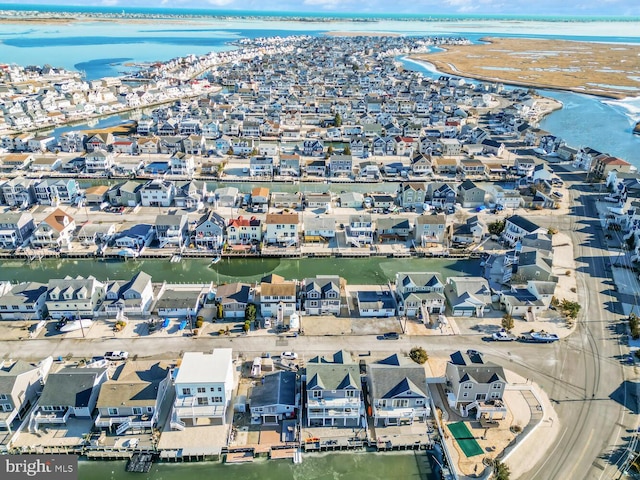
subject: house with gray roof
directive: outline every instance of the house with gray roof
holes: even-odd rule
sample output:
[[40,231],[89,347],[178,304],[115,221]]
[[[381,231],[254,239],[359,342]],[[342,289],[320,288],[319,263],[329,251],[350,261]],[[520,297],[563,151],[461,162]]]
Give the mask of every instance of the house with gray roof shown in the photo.
[[225,228],[225,219],[213,210],[209,210],[198,220],[191,239],[191,243],[193,243],[198,247],[202,247],[215,250],[219,250],[222,246],[224,242]]
[[411,226],[407,218],[395,217],[382,217],[377,220],[377,227],[376,232],[377,236],[380,241],[389,240],[406,240],[409,236],[411,230]]
[[445,246],[449,239],[449,231],[445,214],[439,214],[422,214],[415,218],[413,237],[417,244],[423,247]]
[[184,212],[178,212],[171,214],[162,214],[156,216],[155,227],[156,235],[160,248],[168,247],[171,248],[181,248],[188,237],[188,215]]
[[317,216],[305,219],[303,229],[305,242],[328,242],[330,239],[335,237],[336,229],[335,218],[326,216]]
[[415,317],[421,314],[426,320],[426,314],[437,313],[444,313],[446,304],[444,294],[445,283],[442,279],[440,274],[436,272],[397,272],[395,280],[395,289],[398,302],[398,311],[399,315],[405,315],[409,317]]
[[468,317],[472,316],[483,317],[485,310],[491,305],[491,292],[487,280],[481,277],[448,277],[444,292],[445,296],[454,316],[461,316]]
[[307,426],[359,427],[365,412],[359,366],[351,362],[346,363],[307,363],[306,370],[306,413]]
[[307,278],[303,280],[303,284],[301,290],[301,294],[303,301],[303,308],[306,315],[323,315],[330,314],[339,315],[341,307],[341,279],[339,276],[327,275],[328,276],[319,275],[314,278]]
[[0,320],[22,320],[41,319],[45,318],[45,304],[48,289],[46,284],[35,282],[23,282],[23,283],[12,285],[9,290],[0,296]]
[[503,367],[492,362],[485,361],[479,353],[470,354],[458,351],[451,355],[446,367],[446,375],[449,393],[447,395],[449,406],[457,410],[464,416],[468,415],[469,411],[475,409],[477,418],[484,412],[492,414],[499,413],[506,415],[506,409],[502,401],[507,384],[506,377]]
[[259,422],[265,425],[278,425],[281,421],[286,419],[295,418],[300,406],[297,396],[297,376],[295,372],[284,371],[280,371],[269,375],[265,375],[251,390],[249,394],[248,401],[250,407],[252,422]]
[[12,212],[8,211],[0,214],[0,248],[15,248],[27,242],[31,235],[35,229],[35,225],[33,217],[30,212]]
[[458,199],[464,208],[477,207],[485,204],[485,199],[486,193],[484,189],[478,187],[475,183],[470,180],[466,180],[460,184],[458,188]]
[[66,424],[69,417],[90,418],[95,407],[101,386],[108,378],[107,368],[89,368],[67,367],[55,373],[49,373],[36,408],[31,413],[28,427],[30,432],[37,432],[42,424],[46,424],[50,428],[57,424]]
[[411,425],[415,422],[425,422],[431,413],[430,402],[426,381],[425,369],[406,357],[401,357],[396,353],[384,359],[367,365],[367,371],[369,402],[372,408],[371,417],[372,415],[375,427]]
[[46,378],[53,362],[52,357],[48,357],[37,364],[32,364],[21,360],[13,361],[5,360],[0,362],[0,433],[4,430],[10,433],[15,429],[14,421],[21,421],[26,417],[30,409],[37,401],[37,394],[42,389],[42,384]]
[[205,294],[208,293],[207,286],[179,285],[164,284],[157,296],[157,298],[154,309],[160,317],[189,318],[195,319],[197,313],[203,301]]
[[45,302],[46,308],[50,316],[55,319],[59,319],[64,316],[66,317],[79,316],[85,318],[93,318],[99,304],[101,304],[105,296],[105,284],[98,281],[95,277],[91,276],[85,278],[81,276],[73,277],[68,276],[63,279],[50,279],[47,286],[48,292]]
[[502,233],[502,238],[511,245],[514,245],[525,236],[538,233],[547,233],[547,229],[541,227],[527,219],[519,215],[513,215],[505,219],[505,227]]
[[125,181],[127,182],[120,183],[113,186],[107,191],[107,198],[110,204],[116,206],[134,207],[140,204],[141,200],[141,190],[143,185],[137,182],[131,181]]
[[163,400],[171,385],[170,369],[169,365],[163,362],[149,361],[128,361],[123,365],[118,367],[113,377],[103,383],[98,396],[96,406],[98,414],[94,423],[97,428],[106,429],[111,433],[118,435],[126,434],[130,429],[143,430],[149,431],[157,426]]
[[138,252],[142,250],[145,247],[149,246],[155,237],[155,228],[151,225],[142,223],[134,225],[127,229],[116,234],[114,241],[115,246],[119,248],[127,248],[132,249]]
[[245,314],[245,310],[248,304],[253,298],[253,293],[249,284],[236,282],[228,284],[220,285],[216,291],[214,299],[222,305],[224,318],[244,318]]
[[396,302],[394,297],[388,286],[381,285],[376,291],[366,290],[360,290],[355,293],[356,303],[360,317],[390,317],[395,315],[396,311]]
[[114,315],[120,312],[130,315],[146,315],[150,313],[154,297],[153,287],[150,274],[140,271],[134,275],[130,281],[112,281],[107,284],[105,298],[103,302],[103,308],[106,313]]

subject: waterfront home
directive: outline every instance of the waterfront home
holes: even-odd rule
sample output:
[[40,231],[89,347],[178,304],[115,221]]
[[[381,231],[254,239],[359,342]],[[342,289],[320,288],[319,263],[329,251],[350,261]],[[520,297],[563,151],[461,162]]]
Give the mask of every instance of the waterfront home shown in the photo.
[[279,175],[286,176],[299,177],[301,169],[301,157],[297,154],[281,154],[279,160]]
[[86,278],[79,276],[73,278],[68,276],[63,279],[50,279],[47,285],[48,293],[45,301],[45,305],[49,316],[55,319],[61,319],[63,316],[68,318],[78,316],[82,318],[93,318],[98,306],[102,304],[106,294],[105,289],[106,285],[92,276]]
[[302,202],[301,197],[301,193],[273,192],[271,194],[271,205],[276,208],[281,208],[296,209],[301,206]]
[[137,139],[126,138],[120,138],[115,140],[112,145],[112,151],[114,154],[118,154],[133,155],[137,153]]
[[370,214],[361,214],[359,215],[351,215],[349,218],[349,223],[346,232],[346,240],[356,247],[358,247],[362,244],[368,245],[372,244],[375,230],[374,224]]
[[60,169],[62,162],[61,158],[57,156],[37,156],[34,160],[29,167],[29,170],[33,172],[51,173]]
[[79,193],[79,186],[77,180],[69,178],[58,179],[54,178],[48,178],[39,181],[35,184],[34,189],[36,200],[40,205],[57,206],[62,203],[69,204],[74,203]]
[[198,248],[206,248],[216,250],[220,250],[224,242],[225,228],[226,220],[212,209],[203,214],[197,222],[190,241]]
[[411,425],[415,422],[425,422],[431,413],[430,400],[428,392],[424,367],[405,357],[401,357],[396,353],[384,359],[367,365],[367,373],[369,401],[374,427]]
[[33,216],[28,212],[21,212],[19,213],[9,212],[0,213],[0,248],[12,249],[22,245],[30,238],[35,226]]
[[386,194],[371,194],[370,197],[372,201],[372,206],[375,208],[381,208],[385,209],[394,206],[395,202],[394,196]]
[[314,159],[312,160],[307,160],[303,168],[306,175],[311,176],[316,176],[323,177],[326,175],[327,165],[327,160],[323,159]]
[[160,426],[158,422],[162,404],[165,396],[171,387],[170,367],[163,362],[149,361],[128,361],[117,369],[113,377],[102,384],[97,400],[96,406],[98,413],[94,423],[95,427],[105,429],[116,435],[124,435],[130,430],[140,430],[149,431]]
[[500,205],[503,209],[513,209],[521,207],[523,204],[522,196],[518,190],[504,188],[498,185],[489,185],[485,187],[486,196],[485,198],[487,203],[492,206],[496,206]]
[[272,244],[290,246],[298,245],[298,231],[300,227],[299,215],[296,213],[284,213],[267,214],[265,222],[266,229],[264,239],[267,244]]
[[172,155],[178,152],[183,152],[183,141],[184,137],[180,136],[160,136],[159,141],[159,149],[160,153],[167,155]]
[[249,393],[248,399],[251,415],[251,422],[266,425],[278,425],[282,420],[295,418],[299,407],[299,403],[297,393],[297,376],[295,372],[284,371],[280,371],[269,375],[266,375],[252,387]]
[[95,408],[101,385],[108,379],[107,368],[89,368],[67,367],[53,373],[49,373],[41,395],[37,404],[30,415],[28,427],[29,432],[35,433],[39,431],[41,425],[47,425],[47,428],[53,428],[57,425],[65,425],[70,417],[90,419]]
[[306,208],[315,209],[323,209],[327,213],[331,210],[332,204],[332,196],[330,192],[322,193],[318,193],[313,192],[309,193],[304,193],[304,204]]
[[27,153],[13,153],[5,156],[1,158],[0,165],[2,170],[8,172],[13,172],[21,170],[28,170],[30,165],[34,160],[34,155]]
[[359,177],[363,178],[372,179],[379,179],[382,175],[380,170],[380,166],[375,162],[370,160],[365,160],[367,161],[360,162],[357,170]]
[[244,318],[247,305],[253,300],[253,291],[250,284],[236,282],[228,284],[219,285],[215,293],[215,301],[221,305],[223,309],[223,318]]
[[486,224],[477,214],[466,219],[464,223],[455,225],[453,226],[452,237],[453,243],[466,245],[480,242],[488,232]]
[[249,164],[249,171],[251,177],[272,177],[275,172],[275,162],[273,157],[261,156],[251,156]]
[[373,291],[369,290],[359,290],[355,292],[355,298],[359,316],[362,317],[390,317],[395,315],[396,311],[396,302],[388,286],[382,285],[378,289]]
[[329,157],[329,171],[331,176],[335,177],[339,176],[348,177],[352,177],[354,169],[354,164],[352,155],[333,155]]
[[357,209],[362,208],[364,200],[364,194],[357,192],[345,192],[338,195],[338,205],[343,208],[355,208]]
[[425,175],[433,175],[433,170],[432,163],[430,157],[420,153],[416,155],[412,158],[410,167],[411,171],[414,175],[420,176]]
[[399,188],[398,199],[400,206],[405,207],[414,207],[421,206],[425,203],[427,190],[425,182],[408,182],[406,183],[402,183]]
[[141,316],[149,314],[154,298],[154,291],[150,275],[141,270],[134,275],[130,281],[112,281],[107,283],[105,289],[105,296],[102,307],[107,314],[116,315],[120,313]]
[[377,220],[376,234],[379,241],[382,242],[386,240],[406,240],[409,236],[411,230],[411,226],[408,219],[404,218],[382,217]]
[[547,164],[539,164],[535,166],[531,176],[531,179],[535,184],[539,184],[543,182],[552,182],[552,180],[555,176],[553,172],[552,172]]
[[297,305],[297,287],[295,282],[286,281],[276,277],[268,279],[262,279],[260,286],[260,312],[263,318],[273,318],[275,326],[285,326],[291,316],[296,313]]
[[84,150],[84,142],[86,137],[86,133],[75,131],[71,131],[69,132],[63,132],[60,136],[58,140],[58,145],[61,151],[69,153],[79,152]]
[[453,175],[457,174],[459,166],[457,158],[449,157],[435,156],[435,155],[431,157],[432,163],[432,167],[435,174],[440,175]]
[[155,238],[155,229],[153,225],[147,224],[136,224],[120,232],[115,236],[114,243],[117,248],[126,248],[135,250],[139,252],[145,247],[148,247]]
[[151,206],[164,207],[168,207],[172,204],[175,194],[175,183],[158,179],[153,179],[144,184],[140,190],[141,205],[147,207]]
[[517,175],[523,177],[531,177],[533,173],[536,164],[534,159],[529,157],[517,157],[514,163],[514,167]]
[[416,217],[413,234],[413,238],[416,243],[422,247],[430,247],[445,246],[448,241],[448,234],[447,223],[445,214],[423,214]]
[[322,140],[312,139],[308,139],[303,142],[303,155],[308,156],[321,157],[324,153],[324,144]]
[[427,185],[427,191],[426,200],[433,208],[448,209],[453,208],[456,202],[456,190],[450,185],[446,183],[436,182],[429,182]]
[[175,182],[176,190],[174,198],[174,203],[176,207],[188,209],[199,209],[203,207],[207,192],[207,182],[196,180],[190,180],[188,181],[179,181]]
[[17,206],[24,209],[34,204],[35,202],[35,194],[33,188],[35,181],[28,178],[18,176],[8,180],[2,184],[2,195],[6,204],[12,207]]
[[212,353],[194,352],[185,352],[174,378],[175,398],[173,405],[170,425],[172,429],[182,430],[186,427],[196,425],[200,419],[208,419],[210,424],[227,425],[227,412],[235,386],[234,369],[231,348],[215,348]]
[[461,159],[460,162],[460,169],[462,174],[464,178],[473,177],[483,177],[487,174],[487,169],[485,165],[481,160],[475,159]]
[[138,144],[138,152],[142,155],[148,155],[155,154],[159,153],[160,149],[160,139],[154,136],[145,138],[141,138],[137,140]]
[[485,138],[480,143],[483,147],[484,153],[494,155],[498,157],[501,157],[505,151],[505,147],[504,143],[499,142],[490,138]]
[[474,208],[485,204],[486,191],[478,186],[470,180],[465,180],[458,186],[458,200],[462,205],[463,208]]
[[339,276],[329,275],[319,275],[314,278],[304,278],[301,288],[302,307],[306,315],[329,315],[327,314],[339,315],[341,308],[341,286],[342,280]]
[[538,233],[545,233],[548,231],[527,219],[519,215],[513,215],[505,219],[505,227],[502,233],[502,238],[512,246],[516,244],[520,240],[527,235]]
[[513,287],[500,293],[500,303],[507,314],[514,316],[521,316],[531,320],[535,320],[536,314],[547,310],[556,287],[556,282],[540,281],[532,281],[530,280],[524,288],[520,287]]
[[238,200],[239,189],[236,187],[227,186],[229,187],[225,187],[217,188],[213,193],[216,207],[235,207]]
[[108,190],[106,194],[108,201],[111,205],[117,206],[134,207],[140,204],[141,200],[141,192],[143,185],[137,182],[131,181],[126,181],[126,182],[115,184]]
[[485,361],[480,353],[469,354],[458,351],[450,355],[450,360],[446,366],[447,391],[448,389],[447,399],[450,407],[460,412],[462,416],[467,416],[471,410],[476,410],[476,419],[484,413],[488,413],[491,417],[495,414],[506,415],[506,409],[502,402],[503,397],[507,384],[505,373],[503,367],[492,362]]
[[445,285],[439,274],[434,272],[398,272],[395,278],[395,288],[398,301],[398,311],[399,315],[405,315],[408,317],[414,317],[421,316],[425,321],[430,313],[444,313],[446,304],[444,294],[443,295]]
[[85,162],[85,171],[90,174],[101,173],[105,174],[111,171],[115,165],[114,155],[112,153],[102,150],[94,150],[94,151],[87,153],[84,158]]
[[307,218],[304,222],[304,226],[303,230],[305,243],[312,242],[327,242],[336,235],[336,229],[335,220],[333,217],[321,216],[314,216],[316,217]]
[[97,185],[86,188],[84,192],[84,203],[87,205],[101,205],[107,198],[107,193],[109,190],[109,186],[105,185]]
[[157,299],[154,307],[159,317],[164,317],[195,319],[198,311],[204,300],[205,296],[210,290],[210,285],[170,284],[164,283],[157,295]]
[[239,216],[238,218],[230,220],[227,229],[227,243],[230,245],[247,245],[259,243],[262,239],[262,225],[260,220],[253,216],[249,219]]
[[45,303],[47,296],[47,285],[36,282],[25,282],[13,285],[0,296],[0,320],[22,320],[41,319],[45,317]]
[[76,226],[75,220],[65,212],[58,208],[38,224],[30,238],[31,245],[35,248],[61,248],[70,249],[73,236]]
[[[185,154],[191,156],[191,159],[193,159],[193,155],[201,155],[205,152],[206,146],[206,141],[203,135],[190,134],[185,138],[183,140],[183,145]],[[187,133],[183,131],[182,134]],[[185,173],[179,173],[182,174],[187,174]],[[193,173],[193,171],[190,172]]]
[[188,239],[189,228],[188,221],[188,215],[183,212],[178,212],[173,214],[166,214],[157,215],[154,225],[157,239],[159,244],[159,248],[180,248],[184,245],[185,239]]
[[251,204],[254,212],[267,212],[269,205],[269,189],[265,187],[254,187],[251,192]]
[[195,159],[192,153],[175,152],[171,156],[169,160],[169,173],[172,175],[193,176],[195,169]]
[[445,286],[444,293],[452,312],[453,316],[472,317],[470,316],[482,317],[491,304],[491,291],[488,283],[483,277],[449,277]]
[[362,396],[362,387],[359,366],[352,361],[350,357],[340,357],[335,363],[309,361],[306,366],[306,413],[307,426],[360,427],[364,413],[364,404]]
[[[441,151],[443,156],[456,156],[461,154],[462,146],[461,142],[456,138],[441,138],[438,143],[440,144]],[[475,165],[476,168],[480,169],[480,173],[484,173],[482,169],[484,168],[481,162],[479,162],[481,166]],[[478,173],[470,173],[473,174],[480,174]],[[461,164],[462,167],[462,161]]]
[[52,357],[48,357],[37,364],[28,363],[22,360],[13,361],[9,360],[0,361],[0,432],[5,431],[11,434],[14,429],[14,420],[23,421],[36,401],[53,362]]

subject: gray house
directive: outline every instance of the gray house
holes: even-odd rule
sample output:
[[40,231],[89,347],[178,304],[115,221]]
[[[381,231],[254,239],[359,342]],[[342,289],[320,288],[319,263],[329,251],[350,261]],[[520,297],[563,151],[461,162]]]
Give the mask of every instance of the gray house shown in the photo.
[[224,242],[225,228],[225,219],[211,209],[199,219],[194,230],[193,236],[191,240],[197,247],[202,247],[210,249],[217,250],[221,248]]
[[247,305],[253,298],[250,285],[242,283],[236,282],[235,283],[227,284],[219,286],[215,294],[215,300],[221,304],[223,308],[223,314],[224,318],[244,318]]
[[422,314],[424,319],[427,314],[436,313],[444,313],[446,304],[445,300],[444,291],[445,285],[439,273],[433,272],[397,272],[395,282],[396,294],[398,298],[398,314],[410,317],[415,317]]
[[458,198],[463,208],[477,207],[481,205],[484,205],[486,192],[481,188],[477,187],[471,180],[466,180],[461,183],[458,189]]
[[264,376],[261,382],[256,385],[251,389],[248,400],[250,407],[252,420],[258,421],[265,425],[278,425],[282,420],[286,419],[295,418],[299,405],[296,394],[297,376],[295,372],[283,371]]
[[12,286],[0,296],[0,320],[22,320],[41,319],[45,318],[45,303],[47,296],[47,285],[36,282],[24,282]]
[[406,240],[408,237],[411,230],[411,226],[408,219],[404,218],[383,217],[378,219],[376,232],[379,240],[381,241],[388,240]]
[[423,247],[441,246],[446,244],[448,240],[448,233],[449,231],[446,224],[446,218],[445,214],[423,214],[415,218],[414,233],[413,237],[417,244]]
[[28,212],[13,213],[13,212],[0,213],[0,248],[15,248],[27,242],[35,228],[33,216]]
[[375,427],[384,426],[411,425],[415,422],[426,422],[431,412],[427,390],[425,370],[422,366],[416,364],[411,360],[394,354],[389,357],[374,363],[367,365],[369,402],[372,408],[372,415]]
[[341,278],[338,276],[323,276],[319,275],[314,278],[308,278],[303,281],[303,285],[301,291],[303,299],[303,307],[306,315],[319,315],[332,314],[336,315],[340,313],[341,303],[341,292],[340,294]]
[[451,355],[446,367],[447,389],[449,391],[448,400],[450,407],[459,411],[463,416],[467,416],[471,410],[476,410],[476,417],[479,418],[483,413],[507,415],[502,400],[507,383],[504,368],[494,363],[484,361],[481,354],[469,354],[458,351]]
[[157,426],[162,402],[166,393],[171,387],[170,369],[168,364],[150,361],[128,361],[117,370],[113,378],[107,381],[102,385],[96,404],[98,415],[95,421],[96,428],[104,428],[117,435],[124,435],[129,429],[144,430],[149,431]]
[[188,215],[183,212],[173,214],[161,215],[156,215],[155,227],[157,239],[159,243],[160,248],[168,247],[173,248],[181,248],[188,237]]
[[401,184],[398,195],[400,206],[405,207],[422,206],[425,202],[427,198],[427,189],[426,184],[419,182],[410,182]]
[[472,316],[483,317],[485,311],[491,303],[491,292],[487,280],[481,277],[449,277],[445,286],[444,293],[451,308],[453,316],[461,316],[468,317]]
[[142,184],[132,181],[128,181],[118,184],[117,184],[110,188],[107,193],[107,199],[111,205],[134,207],[141,203],[141,196],[140,192],[142,188]]

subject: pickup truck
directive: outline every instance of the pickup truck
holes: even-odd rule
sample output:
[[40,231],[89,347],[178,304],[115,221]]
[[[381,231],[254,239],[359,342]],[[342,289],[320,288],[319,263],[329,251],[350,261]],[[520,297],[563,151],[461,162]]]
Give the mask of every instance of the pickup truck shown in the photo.
[[119,360],[126,360],[128,357],[128,352],[124,351],[109,351],[105,353],[104,357],[108,360],[116,361]]
[[495,341],[514,341],[516,338],[516,336],[509,333],[505,331],[500,331],[492,334],[492,339]]

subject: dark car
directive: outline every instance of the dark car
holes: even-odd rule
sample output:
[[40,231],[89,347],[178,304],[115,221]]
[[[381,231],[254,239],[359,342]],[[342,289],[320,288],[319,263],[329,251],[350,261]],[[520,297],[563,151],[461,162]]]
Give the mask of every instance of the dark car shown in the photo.
[[399,333],[395,332],[387,332],[382,335],[382,339],[385,340],[398,340],[400,337]]

